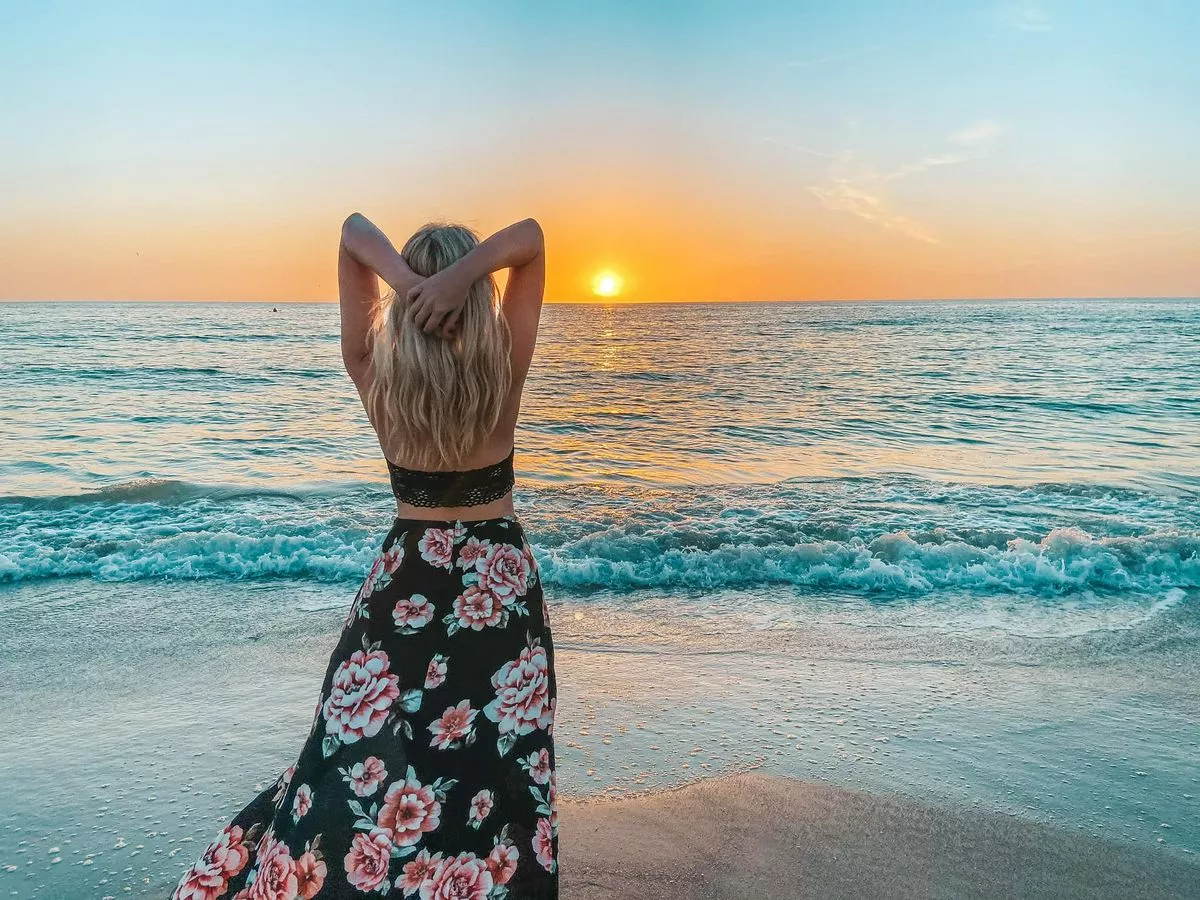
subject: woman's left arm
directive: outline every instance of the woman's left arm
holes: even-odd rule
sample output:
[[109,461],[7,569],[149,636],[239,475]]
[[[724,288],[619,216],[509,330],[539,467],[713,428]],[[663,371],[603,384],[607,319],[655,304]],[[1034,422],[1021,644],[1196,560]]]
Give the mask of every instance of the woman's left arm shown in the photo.
[[343,222],[338,263],[342,358],[348,373],[358,387],[365,386],[371,350],[368,340],[372,318],[380,299],[377,276],[390,286],[401,299],[422,279],[414,273],[383,232],[360,213],[353,213]]

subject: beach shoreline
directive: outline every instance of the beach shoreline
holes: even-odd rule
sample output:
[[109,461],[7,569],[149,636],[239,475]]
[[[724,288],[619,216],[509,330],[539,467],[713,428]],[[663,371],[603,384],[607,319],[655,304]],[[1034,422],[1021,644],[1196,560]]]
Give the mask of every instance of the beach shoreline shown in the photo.
[[[1001,897],[1172,897],[1200,861],[1195,684],[1197,625],[1192,597],[1147,615],[1123,631],[1099,627],[1086,607],[1041,619],[1060,636],[923,627],[917,606],[882,608],[869,629],[846,623],[852,598],[793,599],[772,607],[745,595],[707,594],[705,614],[671,615],[679,598],[553,600],[559,695],[556,741],[565,897]],[[46,898],[160,897],[233,814],[291,762],[312,721],[314,696],[345,613],[342,586],[304,582],[228,585],[218,597],[209,582],[99,584],[79,579],[67,593],[57,581],[5,588],[0,620],[7,630],[0,675],[21,688],[0,713],[0,727],[15,735],[36,720],[41,752],[0,754],[6,802],[0,816],[0,894]],[[1071,892],[1057,894],[1059,871],[1073,873]],[[46,797],[74,797],[68,817]],[[1017,882],[1009,868],[1035,873]]]
[[1194,897],[1200,881],[1200,862],[1000,814],[926,805],[899,796],[860,792],[756,771],[703,779],[678,787],[627,797],[565,799],[560,806],[560,830],[563,897],[578,900],[624,897],[668,897],[674,900],[734,900],[840,898],[903,900],[1011,898],[1069,900],[1132,898],[1147,900]]

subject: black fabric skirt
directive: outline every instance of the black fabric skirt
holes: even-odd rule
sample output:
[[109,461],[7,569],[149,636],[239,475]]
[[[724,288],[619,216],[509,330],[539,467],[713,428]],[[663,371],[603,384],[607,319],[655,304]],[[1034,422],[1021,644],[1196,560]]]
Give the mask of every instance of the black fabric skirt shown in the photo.
[[353,603],[324,680],[311,731],[296,761],[226,826],[180,881],[173,900],[329,900],[369,896],[429,900],[509,900],[558,897],[558,838],[553,730],[557,692],[549,618],[535,560],[518,517],[509,515],[482,520],[450,521],[397,518]]

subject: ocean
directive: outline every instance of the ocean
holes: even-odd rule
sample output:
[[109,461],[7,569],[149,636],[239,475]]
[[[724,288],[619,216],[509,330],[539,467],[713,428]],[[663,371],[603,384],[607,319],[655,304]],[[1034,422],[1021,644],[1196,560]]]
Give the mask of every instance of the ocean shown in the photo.
[[[546,305],[516,441],[516,507],[532,543],[550,603],[561,672],[559,777],[563,795],[628,794],[749,767],[1007,813],[1192,856],[1200,845],[1200,363],[1200,300],[1048,301]],[[395,515],[382,456],[339,357],[336,305],[233,303],[0,303],[0,670],[7,700],[0,712],[0,892],[23,897],[161,896],[210,835],[298,751],[337,628]]]

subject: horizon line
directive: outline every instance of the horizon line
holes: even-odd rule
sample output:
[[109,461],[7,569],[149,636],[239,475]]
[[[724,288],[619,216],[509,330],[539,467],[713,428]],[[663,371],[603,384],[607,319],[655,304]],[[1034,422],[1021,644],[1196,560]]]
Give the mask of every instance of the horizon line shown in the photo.
[[[624,300],[609,298],[590,300],[544,300],[543,305],[602,306],[686,305],[865,303],[1009,302],[1066,301],[1127,301],[1200,300],[1199,294],[1142,295],[1115,294],[1109,295],[1073,295],[950,297],[907,297],[783,299],[651,300]],[[46,304],[219,304],[287,306],[338,305],[340,300],[264,300],[242,299],[217,300],[159,299],[110,299],[55,298],[29,299],[0,297],[0,304]]]

